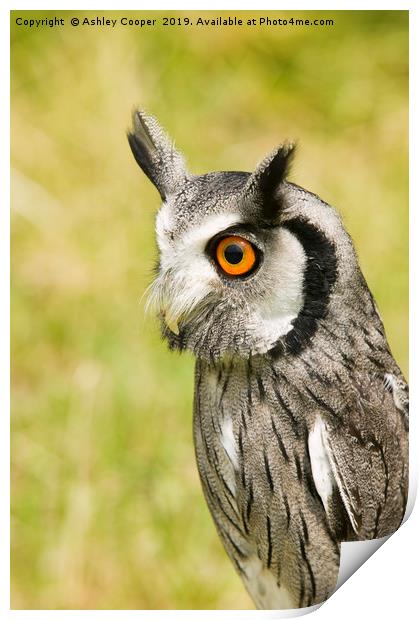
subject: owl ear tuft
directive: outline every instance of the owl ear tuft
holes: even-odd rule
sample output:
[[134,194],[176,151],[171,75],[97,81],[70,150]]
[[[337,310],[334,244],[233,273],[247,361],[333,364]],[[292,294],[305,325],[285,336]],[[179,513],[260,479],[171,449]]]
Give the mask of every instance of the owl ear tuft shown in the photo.
[[158,190],[163,200],[176,191],[178,187],[182,185],[188,175],[183,157],[175,148],[173,143],[154,117],[140,110],[134,110],[132,118],[132,130],[127,133],[128,140],[135,159],[140,167]]
[[282,206],[282,202],[280,194],[278,190],[281,184],[285,179],[288,173],[295,149],[295,144],[287,143],[280,146],[262,161],[251,175],[245,187],[244,192],[246,198],[250,199],[252,205],[256,205],[257,212],[255,215],[265,221],[273,221],[277,216]]

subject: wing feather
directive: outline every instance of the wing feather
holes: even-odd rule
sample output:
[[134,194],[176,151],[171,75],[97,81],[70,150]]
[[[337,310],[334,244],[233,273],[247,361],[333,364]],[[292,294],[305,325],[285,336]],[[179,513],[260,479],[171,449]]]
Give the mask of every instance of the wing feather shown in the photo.
[[[354,403],[354,408],[338,421],[317,416],[311,439],[317,433],[317,454],[311,448],[314,440],[308,442],[314,481],[330,518],[333,507],[330,490],[330,480],[325,484],[325,467],[330,466],[329,474],[337,488],[349,521],[358,539],[370,539],[384,536],[395,531],[399,525],[403,517],[407,492],[407,435],[404,416],[396,406],[391,394],[383,390],[379,399]],[[324,500],[324,489],[328,489],[329,497]],[[323,462],[323,473],[318,464]]]

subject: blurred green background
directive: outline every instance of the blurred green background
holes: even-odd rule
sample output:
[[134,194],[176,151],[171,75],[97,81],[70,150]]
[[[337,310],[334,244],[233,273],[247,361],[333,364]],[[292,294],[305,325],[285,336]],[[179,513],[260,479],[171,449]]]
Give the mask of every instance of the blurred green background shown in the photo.
[[[282,12],[270,17],[334,18],[334,27],[210,28],[157,27],[153,29],[70,26],[69,17],[96,16],[95,12],[12,12],[12,356],[12,608],[75,608],[252,608],[251,602],[222,549],[201,494],[192,445],[193,359],[169,353],[160,341],[157,323],[144,315],[143,293],[150,280],[155,255],[154,222],[159,196],[134,162],[124,135],[135,103],[156,115],[186,154],[192,172],[231,168],[249,170],[278,142],[294,137],[300,144],[291,179],[317,193],[340,210],[358,249],[361,265],[381,310],[391,347],[403,370],[407,372],[407,222],[408,12]],[[66,17],[66,27],[29,29],[15,26],[15,17],[53,17]],[[122,13],[106,13],[106,17],[121,17]],[[147,12],[152,19],[164,14]],[[258,17],[254,11],[241,17]]]

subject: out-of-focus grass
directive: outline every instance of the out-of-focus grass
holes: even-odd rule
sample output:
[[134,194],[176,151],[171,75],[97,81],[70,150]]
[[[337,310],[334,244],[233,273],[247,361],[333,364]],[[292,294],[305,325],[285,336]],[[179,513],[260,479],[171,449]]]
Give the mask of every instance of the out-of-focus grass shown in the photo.
[[231,28],[208,29],[168,27],[149,29],[88,27],[34,30],[12,27],[13,297],[13,406],[12,607],[17,608],[248,608],[252,606],[220,545],[202,497],[195,468],[191,434],[193,359],[167,353],[152,319],[144,317],[140,297],[149,282],[154,258],[154,218],[159,196],[133,162],[124,135],[135,102],[157,115],[187,155],[193,172],[215,169],[249,169],[283,138],[297,138],[300,144],[292,178],[339,208],[356,243],[363,269],[382,312],[393,353],[407,372],[407,12],[331,12],[335,27]]

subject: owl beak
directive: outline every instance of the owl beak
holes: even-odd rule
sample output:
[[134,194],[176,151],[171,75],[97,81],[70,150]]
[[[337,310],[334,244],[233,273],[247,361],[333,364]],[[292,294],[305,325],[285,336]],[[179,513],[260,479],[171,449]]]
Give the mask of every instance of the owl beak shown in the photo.
[[179,335],[179,331],[178,322],[176,318],[169,316],[171,315],[166,314],[164,318],[165,322],[167,326],[175,335]]

